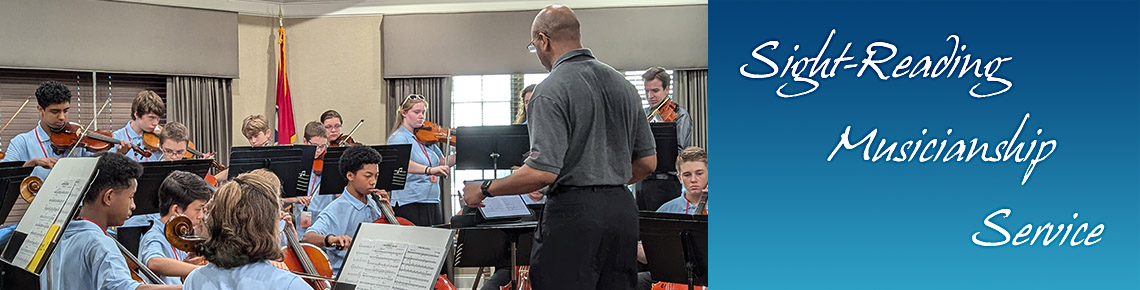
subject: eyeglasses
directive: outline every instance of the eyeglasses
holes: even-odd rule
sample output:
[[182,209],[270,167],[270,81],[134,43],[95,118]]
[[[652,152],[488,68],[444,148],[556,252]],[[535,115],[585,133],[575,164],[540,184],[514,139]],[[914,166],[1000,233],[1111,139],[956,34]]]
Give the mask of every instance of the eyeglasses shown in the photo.
[[342,127],[342,124],[337,124],[335,125],[325,125],[324,127],[326,130],[339,129]]
[[409,101],[415,99],[422,100],[426,101],[426,98],[423,96],[419,94],[410,94],[405,98],[401,104],[401,107]]
[[534,40],[538,38],[541,38],[544,33],[539,32],[536,36],[531,39],[527,46],[527,50],[531,53],[535,53],[537,52],[537,48],[534,44]]

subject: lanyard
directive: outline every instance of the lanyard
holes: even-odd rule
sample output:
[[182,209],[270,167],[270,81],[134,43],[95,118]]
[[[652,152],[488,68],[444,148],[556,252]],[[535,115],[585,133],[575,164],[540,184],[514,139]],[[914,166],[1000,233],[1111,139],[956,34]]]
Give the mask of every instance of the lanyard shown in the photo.
[[38,141],[40,140],[40,137],[38,133],[39,129],[35,130],[34,131],[37,138],[38,145],[40,146],[45,158],[49,157],[46,152],[46,150],[44,146],[42,141]]
[[99,224],[88,218],[82,217],[81,216],[80,220],[84,220],[90,222],[98,227],[103,228]]
[[425,146],[421,143],[416,143],[420,145],[422,151],[424,154],[428,164],[425,164],[429,167],[432,167],[431,164],[430,156],[427,151]]

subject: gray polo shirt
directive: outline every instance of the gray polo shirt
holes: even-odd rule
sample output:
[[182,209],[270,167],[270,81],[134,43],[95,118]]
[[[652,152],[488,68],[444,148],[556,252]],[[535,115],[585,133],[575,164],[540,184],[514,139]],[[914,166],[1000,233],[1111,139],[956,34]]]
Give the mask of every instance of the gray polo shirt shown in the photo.
[[609,66],[595,59],[590,50],[584,48],[570,51],[558,58],[547,78],[536,87],[527,111],[531,150],[530,156],[524,161],[528,166],[559,175],[550,189],[553,193],[559,186],[622,185],[632,177],[632,160],[656,154],[654,141],[636,89],[623,75]]

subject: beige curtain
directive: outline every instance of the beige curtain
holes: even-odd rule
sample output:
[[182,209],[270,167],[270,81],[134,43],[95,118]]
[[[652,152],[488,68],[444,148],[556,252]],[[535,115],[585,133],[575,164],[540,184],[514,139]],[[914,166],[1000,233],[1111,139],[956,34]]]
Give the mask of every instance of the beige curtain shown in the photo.
[[700,70],[675,70],[675,81],[676,87],[674,99],[677,103],[688,111],[693,121],[693,133],[691,136],[693,146],[698,146],[707,149],[708,143],[708,69],[702,69]]
[[232,142],[232,94],[231,79],[174,76],[167,78],[167,120],[181,122],[189,128],[189,137],[195,144],[198,150],[202,152],[217,152],[216,156],[221,164],[228,164],[229,153]]
[[[429,105],[425,118],[445,128],[451,127],[451,77],[432,77],[430,78],[403,78],[385,79],[386,88],[387,114],[385,141],[392,133],[391,129],[399,122],[398,108],[409,94],[419,94],[424,96]],[[444,214],[443,220],[448,221],[452,212],[450,182],[440,182],[441,188],[440,194],[441,210]],[[450,155],[449,146],[440,146],[445,155]]]

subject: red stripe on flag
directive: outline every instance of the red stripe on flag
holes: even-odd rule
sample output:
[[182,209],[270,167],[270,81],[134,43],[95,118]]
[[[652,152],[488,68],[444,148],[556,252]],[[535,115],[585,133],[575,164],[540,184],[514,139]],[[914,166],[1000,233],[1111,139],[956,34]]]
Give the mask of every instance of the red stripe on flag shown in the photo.
[[277,127],[277,144],[293,144],[296,140],[296,133],[294,125],[294,116],[288,81],[286,66],[285,39],[284,35],[285,31],[283,27],[279,27],[279,51],[280,51],[278,68],[276,101]]

